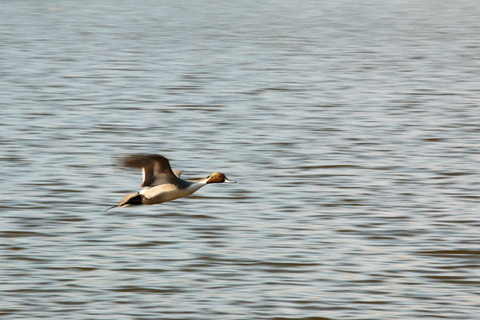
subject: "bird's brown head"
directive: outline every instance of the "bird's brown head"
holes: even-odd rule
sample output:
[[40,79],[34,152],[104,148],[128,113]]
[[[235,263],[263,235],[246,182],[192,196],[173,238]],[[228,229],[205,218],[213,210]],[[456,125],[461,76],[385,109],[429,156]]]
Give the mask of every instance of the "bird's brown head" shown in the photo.
[[224,174],[219,172],[214,172],[216,173],[212,173],[209,177],[208,175],[206,184],[211,183],[226,183],[224,182],[231,183],[235,183],[235,181],[229,180]]

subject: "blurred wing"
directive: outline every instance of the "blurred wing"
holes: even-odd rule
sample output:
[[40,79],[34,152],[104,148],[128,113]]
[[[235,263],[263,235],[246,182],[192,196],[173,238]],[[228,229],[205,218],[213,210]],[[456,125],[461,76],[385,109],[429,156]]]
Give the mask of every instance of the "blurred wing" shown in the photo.
[[181,170],[173,170],[173,174],[174,173],[176,177],[180,178],[181,175],[183,171]]
[[139,154],[133,155],[127,157],[122,160],[122,165],[127,167],[136,168],[141,168],[143,175],[142,187],[150,187],[167,183],[171,183],[178,179],[177,175],[173,172],[170,166],[168,159],[160,155],[144,154]]

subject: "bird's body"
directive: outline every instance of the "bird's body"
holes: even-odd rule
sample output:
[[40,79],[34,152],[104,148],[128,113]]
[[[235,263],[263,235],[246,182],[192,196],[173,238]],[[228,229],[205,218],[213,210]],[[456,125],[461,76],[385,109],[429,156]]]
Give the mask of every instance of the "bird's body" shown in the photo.
[[223,173],[216,172],[205,178],[197,181],[189,181],[180,179],[181,171],[171,169],[168,159],[160,155],[140,154],[138,155],[132,155],[123,159],[121,163],[124,167],[141,168],[143,173],[143,180],[141,186],[144,188],[137,193],[127,194],[118,204],[112,207],[122,207],[145,204],[148,205],[157,204],[170,201],[190,195],[209,183],[235,182],[227,179]]
[[143,204],[153,204],[171,201],[179,198],[188,196],[198,190],[202,187],[206,185],[206,183],[195,183],[185,184],[184,188],[179,188],[176,184],[169,183],[144,189],[139,192],[144,198]]

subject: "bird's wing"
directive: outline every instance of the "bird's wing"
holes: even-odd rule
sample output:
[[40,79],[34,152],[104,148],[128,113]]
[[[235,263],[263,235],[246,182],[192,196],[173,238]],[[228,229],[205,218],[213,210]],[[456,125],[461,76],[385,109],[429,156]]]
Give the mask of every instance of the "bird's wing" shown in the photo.
[[178,177],[172,170],[168,159],[160,155],[148,154],[137,154],[126,157],[122,161],[122,165],[127,167],[138,168],[142,169],[143,176],[142,187],[150,187],[163,184],[169,183],[173,183],[179,179]]
[[172,170],[176,177],[180,178],[181,175],[183,171],[181,170]]

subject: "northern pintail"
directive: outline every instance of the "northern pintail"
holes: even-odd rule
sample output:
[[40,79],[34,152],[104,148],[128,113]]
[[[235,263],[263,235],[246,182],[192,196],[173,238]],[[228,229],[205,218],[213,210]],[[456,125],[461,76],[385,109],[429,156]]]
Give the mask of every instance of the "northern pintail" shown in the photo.
[[141,184],[142,189],[138,192],[125,195],[119,203],[109,209],[116,207],[124,207],[134,205],[141,205],[143,204],[152,205],[174,200],[178,198],[185,197],[195,192],[204,186],[210,183],[222,183],[226,182],[233,183],[236,181],[228,180],[224,174],[219,172],[213,173],[207,177],[196,181],[188,181],[180,178],[181,170],[172,170],[168,159],[158,154],[135,154],[121,159],[120,163],[126,167],[137,168],[141,168],[143,173],[143,180]]

